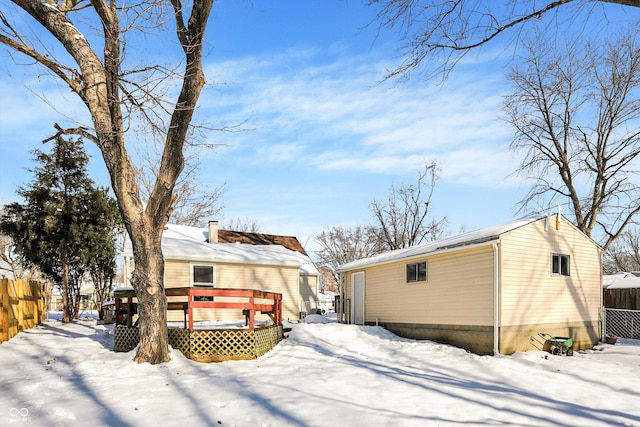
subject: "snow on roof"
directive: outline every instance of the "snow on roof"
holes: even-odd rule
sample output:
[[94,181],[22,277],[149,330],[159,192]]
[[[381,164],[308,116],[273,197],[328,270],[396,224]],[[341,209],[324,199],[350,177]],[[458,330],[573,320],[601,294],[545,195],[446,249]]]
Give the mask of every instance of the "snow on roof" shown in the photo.
[[320,274],[318,270],[308,256],[305,256],[301,254],[301,258],[304,262],[300,267],[300,272],[301,274],[312,275],[318,275]]
[[634,273],[626,272],[622,272],[611,275],[603,275],[602,280],[602,285],[604,289],[625,289],[640,288],[640,277],[637,277]]
[[537,215],[535,216],[527,217],[501,224],[488,227],[454,236],[448,237],[435,241],[424,244],[386,252],[375,256],[354,261],[342,265],[338,267],[337,271],[342,272],[365,267],[393,262],[400,260],[460,247],[491,242],[497,240],[502,234],[516,229],[545,218],[547,215]]
[[[168,224],[162,235],[162,249],[164,258],[168,260],[178,260],[204,262],[221,262],[254,264],[288,266],[301,268],[311,263],[309,257],[297,252],[288,249],[281,245],[257,245],[238,243],[207,243],[208,229],[178,225]],[[131,241],[127,239],[123,253],[128,255],[132,253]]]

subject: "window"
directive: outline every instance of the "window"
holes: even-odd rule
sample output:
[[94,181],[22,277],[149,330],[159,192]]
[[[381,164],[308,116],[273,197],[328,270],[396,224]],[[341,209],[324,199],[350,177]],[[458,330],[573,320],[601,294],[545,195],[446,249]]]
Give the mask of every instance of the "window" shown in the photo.
[[570,256],[561,254],[552,254],[552,274],[556,274],[566,276],[570,276]]
[[[192,265],[192,285],[197,286],[206,286],[215,287],[215,265]],[[213,297],[194,297],[194,301],[213,301]]]
[[406,282],[408,283],[412,282],[425,281],[427,280],[427,265],[426,261],[416,263],[408,264],[406,266]]
[[215,286],[215,274],[213,265],[193,265],[193,285],[206,286]]

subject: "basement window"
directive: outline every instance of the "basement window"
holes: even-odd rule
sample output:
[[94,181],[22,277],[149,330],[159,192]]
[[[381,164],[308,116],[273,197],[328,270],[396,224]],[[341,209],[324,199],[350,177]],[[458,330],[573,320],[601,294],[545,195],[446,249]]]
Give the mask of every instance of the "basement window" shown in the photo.
[[423,281],[427,281],[427,265],[426,261],[416,263],[408,264],[406,266],[406,282],[409,283]]
[[562,254],[552,254],[552,274],[562,275],[563,276],[570,276],[570,256]]

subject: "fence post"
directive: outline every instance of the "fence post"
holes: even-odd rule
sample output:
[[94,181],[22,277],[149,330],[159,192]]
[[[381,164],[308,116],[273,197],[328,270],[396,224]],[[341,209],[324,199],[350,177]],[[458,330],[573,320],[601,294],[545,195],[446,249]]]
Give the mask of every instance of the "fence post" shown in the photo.
[[8,279],[0,279],[0,296],[1,300],[0,321],[0,343],[9,340],[9,316],[8,318],[9,310],[8,281]]
[[29,327],[25,328],[24,317],[24,280],[16,280],[15,294],[15,298],[17,298],[17,316],[16,314],[18,325],[17,323],[18,332],[23,331]]
[[19,308],[20,302],[17,297],[18,293],[18,283],[14,280],[9,280],[8,283],[8,339],[10,339],[19,333]]
[[39,300],[38,283],[32,280],[27,281],[23,281],[23,313],[24,329],[32,328],[38,325],[39,312],[38,314],[39,306]]
[[40,295],[38,285],[37,287],[37,282],[31,280],[27,283],[30,289],[30,293],[33,299],[32,304],[32,312],[33,318],[31,322],[33,328],[39,324],[39,299]]
[[249,315],[249,329],[252,330],[255,328],[255,301],[253,296],[252,295],[249,299],[250,308]]
[[36,324],[37,325],[41,324],[45,318],[45,293],[43,289],[44,284],[35,280],[33,283],[33,289],[36,289],[33,293],[36,298],[35,304],[36,304],[35,310],[37,315]]

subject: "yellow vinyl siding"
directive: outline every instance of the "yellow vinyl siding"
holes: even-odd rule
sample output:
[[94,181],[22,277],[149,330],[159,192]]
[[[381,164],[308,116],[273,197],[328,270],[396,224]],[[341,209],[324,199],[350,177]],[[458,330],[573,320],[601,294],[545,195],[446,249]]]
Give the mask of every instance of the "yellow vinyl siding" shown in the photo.
[[[468,325],[486,325],[492,323],[493,303],[493,253],[491,245],[475,248],[366,268],[365,273],[365,291],[366,299],[365,314],[367,323],[376,321],[406,323]],[[406,264],[427,260],[427,281],[406,283]],[[351,271],[347,273],[347,299],[351,296]]]
[[[595,243],[562,217],[556,230],[556,216],[551,216],[501,234],[495,243],[498,247],[499,325],[499,351],[504,354],[533,349],[528,338],[541,332],[574,337],[574,350],[593,347],[600,335],[600,309],[602,305],[601,270],[601,250]],[[345,272],[345,284],[346,298],[351,298],[351,274],[362,270],[365,274],[365,318],[367,323],[377,322],[403,336],[447,342],[484,354],[492,354],[494,347],[494,316],[495,312],[494,287],[494,242],[489,242],[473,247],[462,247],[448,251]],[[427,260],[427,282],[406,283],[405,264]],[[551,259],[554,253],[570,256],[570,276],[552,274]]]
[[299,269],[296,267],[286,267],[251,265],[225,264],[217,264],[217,287],[226,288],[244,288],[266,290],[281,293],[283,298],[283,319],[297,319],[299,308],[298,298],[299,278]]
[[191,275],[190,262],[186,261],[165,261],[164,283],[166,288],[190,286],[191,282]]
[[300,275],[300,298],[301,302],[311,302],[310,306],[304,308],[315,308],[317,304],[318,300],[317,294],[318,284],[318,277],[315,275]]
[[[543,220],[501,236],[501,255],[502,278],[501,297],[501,326],[586,321],[599,319],[599,313],[601,293],[599,250],[594,243],[563,219],[560,223],[560,230],[556,230],[555,217],[551,217],[548,226]],[[551,256],[554,253],[570,255],[570,277],[551,273]]]
[[[216,275],[216,288],[233,288],[267,290],[283,294],[283,319],[298,319],[299,304],[298,300],[299,276],[297,267],[289,267],[220,263],[214,263]],[[191,286],[191,264],[211,265],[212,263],[167,260],[165,264],[165,287]],[[193,314],[197,320],[229,320],[244,319],[242,313],[231,310],[196,309]],[[183,311],[169,311],[169,321],[183,321]],[[231,301],[229,298],[224,301]]]

